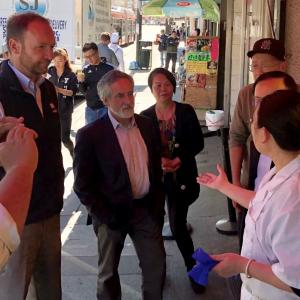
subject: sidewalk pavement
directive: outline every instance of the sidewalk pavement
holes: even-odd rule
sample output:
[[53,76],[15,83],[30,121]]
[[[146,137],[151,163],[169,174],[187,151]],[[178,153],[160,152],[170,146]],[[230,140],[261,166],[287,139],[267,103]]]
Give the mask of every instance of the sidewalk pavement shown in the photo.
[[[98,256],[96,238],[91,226],[85,226],[87,214],[85,209],[72,190],[73,180],[72,161],[67,150],[62,146],[64,164],[66,171],[65,184],[64,205],[61,215],[62,261],[62,278],[63,300],[96,299],[97,267]],[[201,187],[201,192],[198,200],[190,206],[188,220],[193,228],[192,237],[196,248],[201,247],[209,253],[238,252],[238,247],[237,237],[219,234],[215,228],[215,222],[227,216],[227,199],[219,193]],[[191,289],[182,258],[176,245],[175,241],[164,241],[167,255],[167,276],[164,291],[164,299],[169,300],[197,299],[210,300],[232,299],[225,280],[212,273],[209,277],[209,285],[206,292],[200,296],[193,293]],[[122,286],[123,300],[135,300],[142,299],[141,292],[141,274],[132,241],[127,237],[120,262],[119,271]],[[197,156],[197,160],[199,173],[205,171],[215,171],[215,164],[222,161],[222,147],[220,138],[215,136],[205,139],[205,149]],[[147,86],[148,70],[132,72],[136,87],[136,111],[139,112],[156,102]],[[76,131],[84,125],[84,113],[85,103],[81,103],[73,112],[72,138],[75,138]],[[124,48],[126,65],[135,57],[135,45]],[[153,67],[159,67],[159,54],[157,49],[153,49]],[[174,99],[180,99],[178,92]]]

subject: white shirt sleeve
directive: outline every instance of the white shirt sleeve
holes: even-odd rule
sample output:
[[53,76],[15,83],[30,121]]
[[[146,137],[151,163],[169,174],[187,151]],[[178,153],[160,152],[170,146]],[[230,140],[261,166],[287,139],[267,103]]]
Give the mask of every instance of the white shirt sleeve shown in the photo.
[[[294,197],[299,200],[291,202],[290,206],[286,203],[285,207],[280,207],[277,217],[270,221],[268,230],[266,232],[266,237],[271,243],[273,251],[278,259],[277,263],[272,264],[272,270],[276,276],[288,285],[300,289],[300,274],[299,270],[300,266],[300,258],[299,254],[300,244],[300,220],[299,216],[300,214],[300,205],[299,203],[300,191],[299,187],[294,188],[289,185],[290,190],[285,193],[286,197]],[[282,199],[276,199],[279,201]]]
[[15,251],[18,246],[20,242],[20,238],[18,233],[16,224],[15,222],[9,213],[5,208],[4,206],[0,204],[0,272],[1,272],[8,260],[13,251]]

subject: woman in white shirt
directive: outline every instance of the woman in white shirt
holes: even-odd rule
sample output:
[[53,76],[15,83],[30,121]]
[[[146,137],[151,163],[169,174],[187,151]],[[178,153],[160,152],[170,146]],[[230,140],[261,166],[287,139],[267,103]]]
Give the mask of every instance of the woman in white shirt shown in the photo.
[[246,224],[241,255],[230,253],[211,256],[220,262],[213,270],[223,277],[228,277],[240,273],[243,283],[241,293],[241,299],[297,299],[300,295],[300,184],[300,160],[299,156],[300,146],[300,94],[290,91],[282,90],[264,97],[256,109],[251,127],[251,131],[256,148],[261,153],[270,157],[276,166],[265,175],[256,192],[244,189],[229,183],[224,170],[218,165],[219,176],[209,173],[200,175],[197,179],[198,183],[220,191],[244,207],[248,209]]

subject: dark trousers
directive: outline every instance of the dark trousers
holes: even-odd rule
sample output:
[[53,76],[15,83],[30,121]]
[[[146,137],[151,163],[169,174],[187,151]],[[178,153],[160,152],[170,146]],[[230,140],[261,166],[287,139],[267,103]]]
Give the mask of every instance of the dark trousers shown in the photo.
[[98,245],[99,259],[98,263],[99,269],[97,285],[97,299],[106,300],[121,300],[121,286],[118,271],[118,267],[125,239],[128,233],[132,240],[137,254],[142,272],[142,288],[143,300],[162,300],[163,285],[165,280],[166,264],[165,252],[161,233],[162,225],[147,214],[143,218],[136,223],[130,225],[128,229],[116,230],[112,230],[105,224],[97,225],[96,232],[98,240]]
[[69,151],[72,157],[73,157],[74,151],[74,145],[71,139],[70,138],[71,127],[72,121],[72,116],[71,114],[67,116],[63,116],[60,118],[61,128],[61,138],[64,145]]
[[176,187],[172,174],[168,174],[164,178],[164,182],[168,212],[170,227],[172,233],[176,241],[178,247],[184,260],[187,270],[189,270],[195,265],[195,261],[192,257],[194,251],[194,247],[192,239],[187,229],[187,218],[188,208],[187,199],[182,198],[180,191]]
[[21,236],[21,242],[17,250],[12,255],[4,273],[0,275],[0,300],[22,300],[26,298],[31,279],[34,282],[36,298],[39,299],[60,300],[62,298],[61,291],[61,251],[60,228],[60,215],[58,214],[47,219],[34,224],[30,224],[25,226]]
[[172,60],[172,73],[175,73],[175,70],[177,58],[177,53],[167,53],[166,58],[166,65],[165,67],[168,71],[169,67],[170,60]]

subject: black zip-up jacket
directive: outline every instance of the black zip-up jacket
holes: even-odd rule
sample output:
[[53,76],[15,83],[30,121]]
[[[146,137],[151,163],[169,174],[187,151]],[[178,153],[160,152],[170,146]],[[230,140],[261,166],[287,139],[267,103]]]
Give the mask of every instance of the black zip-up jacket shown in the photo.
[[[39,137],[36,140],[39,156],[38,165],[34,175],[32,194],[26,224],[35,223],[46,219],[56,214],[60,213],[63,205],[64,179],[64,172],[61,151],[61,146],[60,127],[57,103],[57,99],[55,89],[51,82],[46,80],[40,85],[43,110],[43,118],[40,112],[35,99],[32,95],[24,91],[18,79],[13,71],[9,66],[6,60],[2,65],[2,71],[0,74],[0,100],[6,116],[20,117],[23,116],[25,126],[36,131]],[[1,168],[0,173],[1,179],[4,175],[4,170]],[[17,201],[17,199],[12,199],[12,201]]]
[[49,80],[57,87],[73,91],[73,96],[66,96],[62,94],[58,93],[57,95],[58,101],[58,107],[59,115],[62,117],[67,117],[71,115],[73,111],[74,96],[76,93],[78,89],[78,83],[77,78],[74,72],[65,69],[63,73],[60,77],[58,77],[57,72],[55,66],[53,66],[48,69],[48,73],[50,76]]
[[[195,156],[204,148],[204,140],[201,128],[195,112],[192,105],[175,102],[176,107],[175,111],[176,121],[175,130],[176,128],[175,139],[175,144],[173,156],[175,157],[179,157],[181,161],[181,166],[176,172],[176,177],[174,190],[178,192],[178,197],[181,197],[183,202],[184,201],[189,204],[193,203],[199,196],[200,187],[196,180],[197,174],[198,174]],[[139,113],[152,119],[156,128],[156,132],[160,136],[159,122],[158,121],[155,110],[155,105],[154,105]]]
[[98,65],[90,65],[90,64],[84,67],[83,72],[85,76],[85,80],[84,81],[79,83],[79,90],[85,94],[85,97],[87,102],[87,106],[94,110],[103,107],[104,105],[100,98],[99,97],[97,90],[97,85],[100,79],[108,72],[114,69],[113,67],[105,63],[100,62]]

